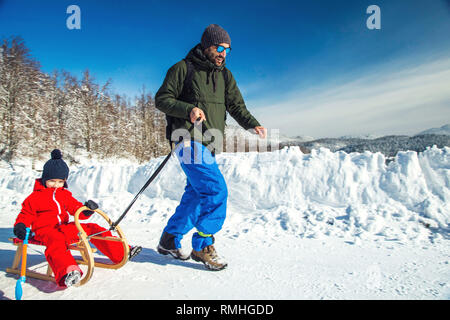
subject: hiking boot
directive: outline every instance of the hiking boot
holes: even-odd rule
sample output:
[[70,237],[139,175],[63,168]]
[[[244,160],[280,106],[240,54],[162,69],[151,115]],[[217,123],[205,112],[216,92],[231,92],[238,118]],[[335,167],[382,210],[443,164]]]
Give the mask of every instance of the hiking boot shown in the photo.
[[222,270],[227,267],[227,263],[220,257],[218,255],[213,245],[209,245],[201,250],[202,251],[198,251],[192,250],[191,257],[193,260],[204,263],[207,269],[211,270],[216,271]]
[[165,255],[171,255],[173,258],[183,260],[187,260],[190,258],[190,254],[187,254],[183,252],[180,248],[176,248],[175,245],[175,241],[174,243],[175,236],[170,234],[166,232],[164,232],[161,238],[157,248],[158,253]]
[[129,252],[129,256],[128,260],[130,260],[136,256],[142,251],[142,247],[140,246],[133,246],[135,247],[131,247]]
[[78,284],[81,279],[81,273],[77,270],[75,270],[70,272],[64,276],[64,283],[67,288],[72,286]]

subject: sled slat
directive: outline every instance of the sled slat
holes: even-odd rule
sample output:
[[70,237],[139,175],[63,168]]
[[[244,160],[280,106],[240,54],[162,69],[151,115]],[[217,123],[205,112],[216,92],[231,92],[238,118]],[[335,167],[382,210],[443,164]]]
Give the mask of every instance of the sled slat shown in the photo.
[[120,238],[108,236],[94,236],[89,239],[92,239],[101,240],[114,241],[119,242],[123,242],[124,240]]

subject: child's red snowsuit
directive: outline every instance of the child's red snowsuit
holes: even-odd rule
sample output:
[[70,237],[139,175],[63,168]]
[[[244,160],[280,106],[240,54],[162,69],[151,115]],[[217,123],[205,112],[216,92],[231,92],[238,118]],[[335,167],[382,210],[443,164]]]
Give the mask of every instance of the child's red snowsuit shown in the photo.
[[[42,185],[41,179],[37,179],[32,193],[26,198],[22,204],[22,209],[17,218],[15,224],[24,223],[26,227],[30,227],[35,234],[34,239],[43,243],[46,247],[45,256],[55,275],[55,279],[57,284],[64,286],[62,282],[64,275],[71,271],[76,270],[82,272],[68,248],[69,245],[78,241],[78,231],[74,223],[69,221],[69,214],[73,215],[83,204],[75,199],[72,195],[71,192],[64,188],[47,188]],[[116,263],[120,262],[123,258],[123,245],[117,242],[101,240],[91,240],[97,249],[108,257],[112,261]],[[87,235],[107,230],[94,223],[81,224]],[[108,231],[101,234],[105,236],[111,236],[111,232]],[[86,219],[88,218],[81,212],[80,219]]]

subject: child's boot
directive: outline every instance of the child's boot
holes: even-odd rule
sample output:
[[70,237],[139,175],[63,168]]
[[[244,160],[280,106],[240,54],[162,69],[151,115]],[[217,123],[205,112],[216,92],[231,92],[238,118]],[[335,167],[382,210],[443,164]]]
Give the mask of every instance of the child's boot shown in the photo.
[[63,278],[64,283],[66,287],[70,287],[74,285],[78,284],[81,279],[81,274],[78,270],[74,270],[65,275]]

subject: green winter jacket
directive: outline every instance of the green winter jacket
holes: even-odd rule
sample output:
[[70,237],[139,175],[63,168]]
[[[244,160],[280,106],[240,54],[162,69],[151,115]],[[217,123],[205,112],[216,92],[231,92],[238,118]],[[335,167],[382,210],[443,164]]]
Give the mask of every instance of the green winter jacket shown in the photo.
[[[172,130],[183,128],[190,131],[191,139],[200,141],[212,151],[218,152],[222,151],[222,140],[224,132],[227,112],[246,130],[260,125],[247,109],[240,91],[231,72],[223,66],[218,67],[206,58],[199,44],[188,53],[185,59],[172,66],[168,71],[164,81],[155,96],[155,106],[164,113],[172,118]],[[202,109],[206,117],[205,126],[214,136],[223,135],[209,140],[206,134],[203,138],[199,130],[195,129],[190,121],[190,113],[195,106]],[[194,67],[192,78],[192,90],[188,98],[180,97],[187,72],[186,60],[190,60]],[[222,71],[224,67],[229,76],[223,77]],[[224,83],[227,77],[228,84]]]

